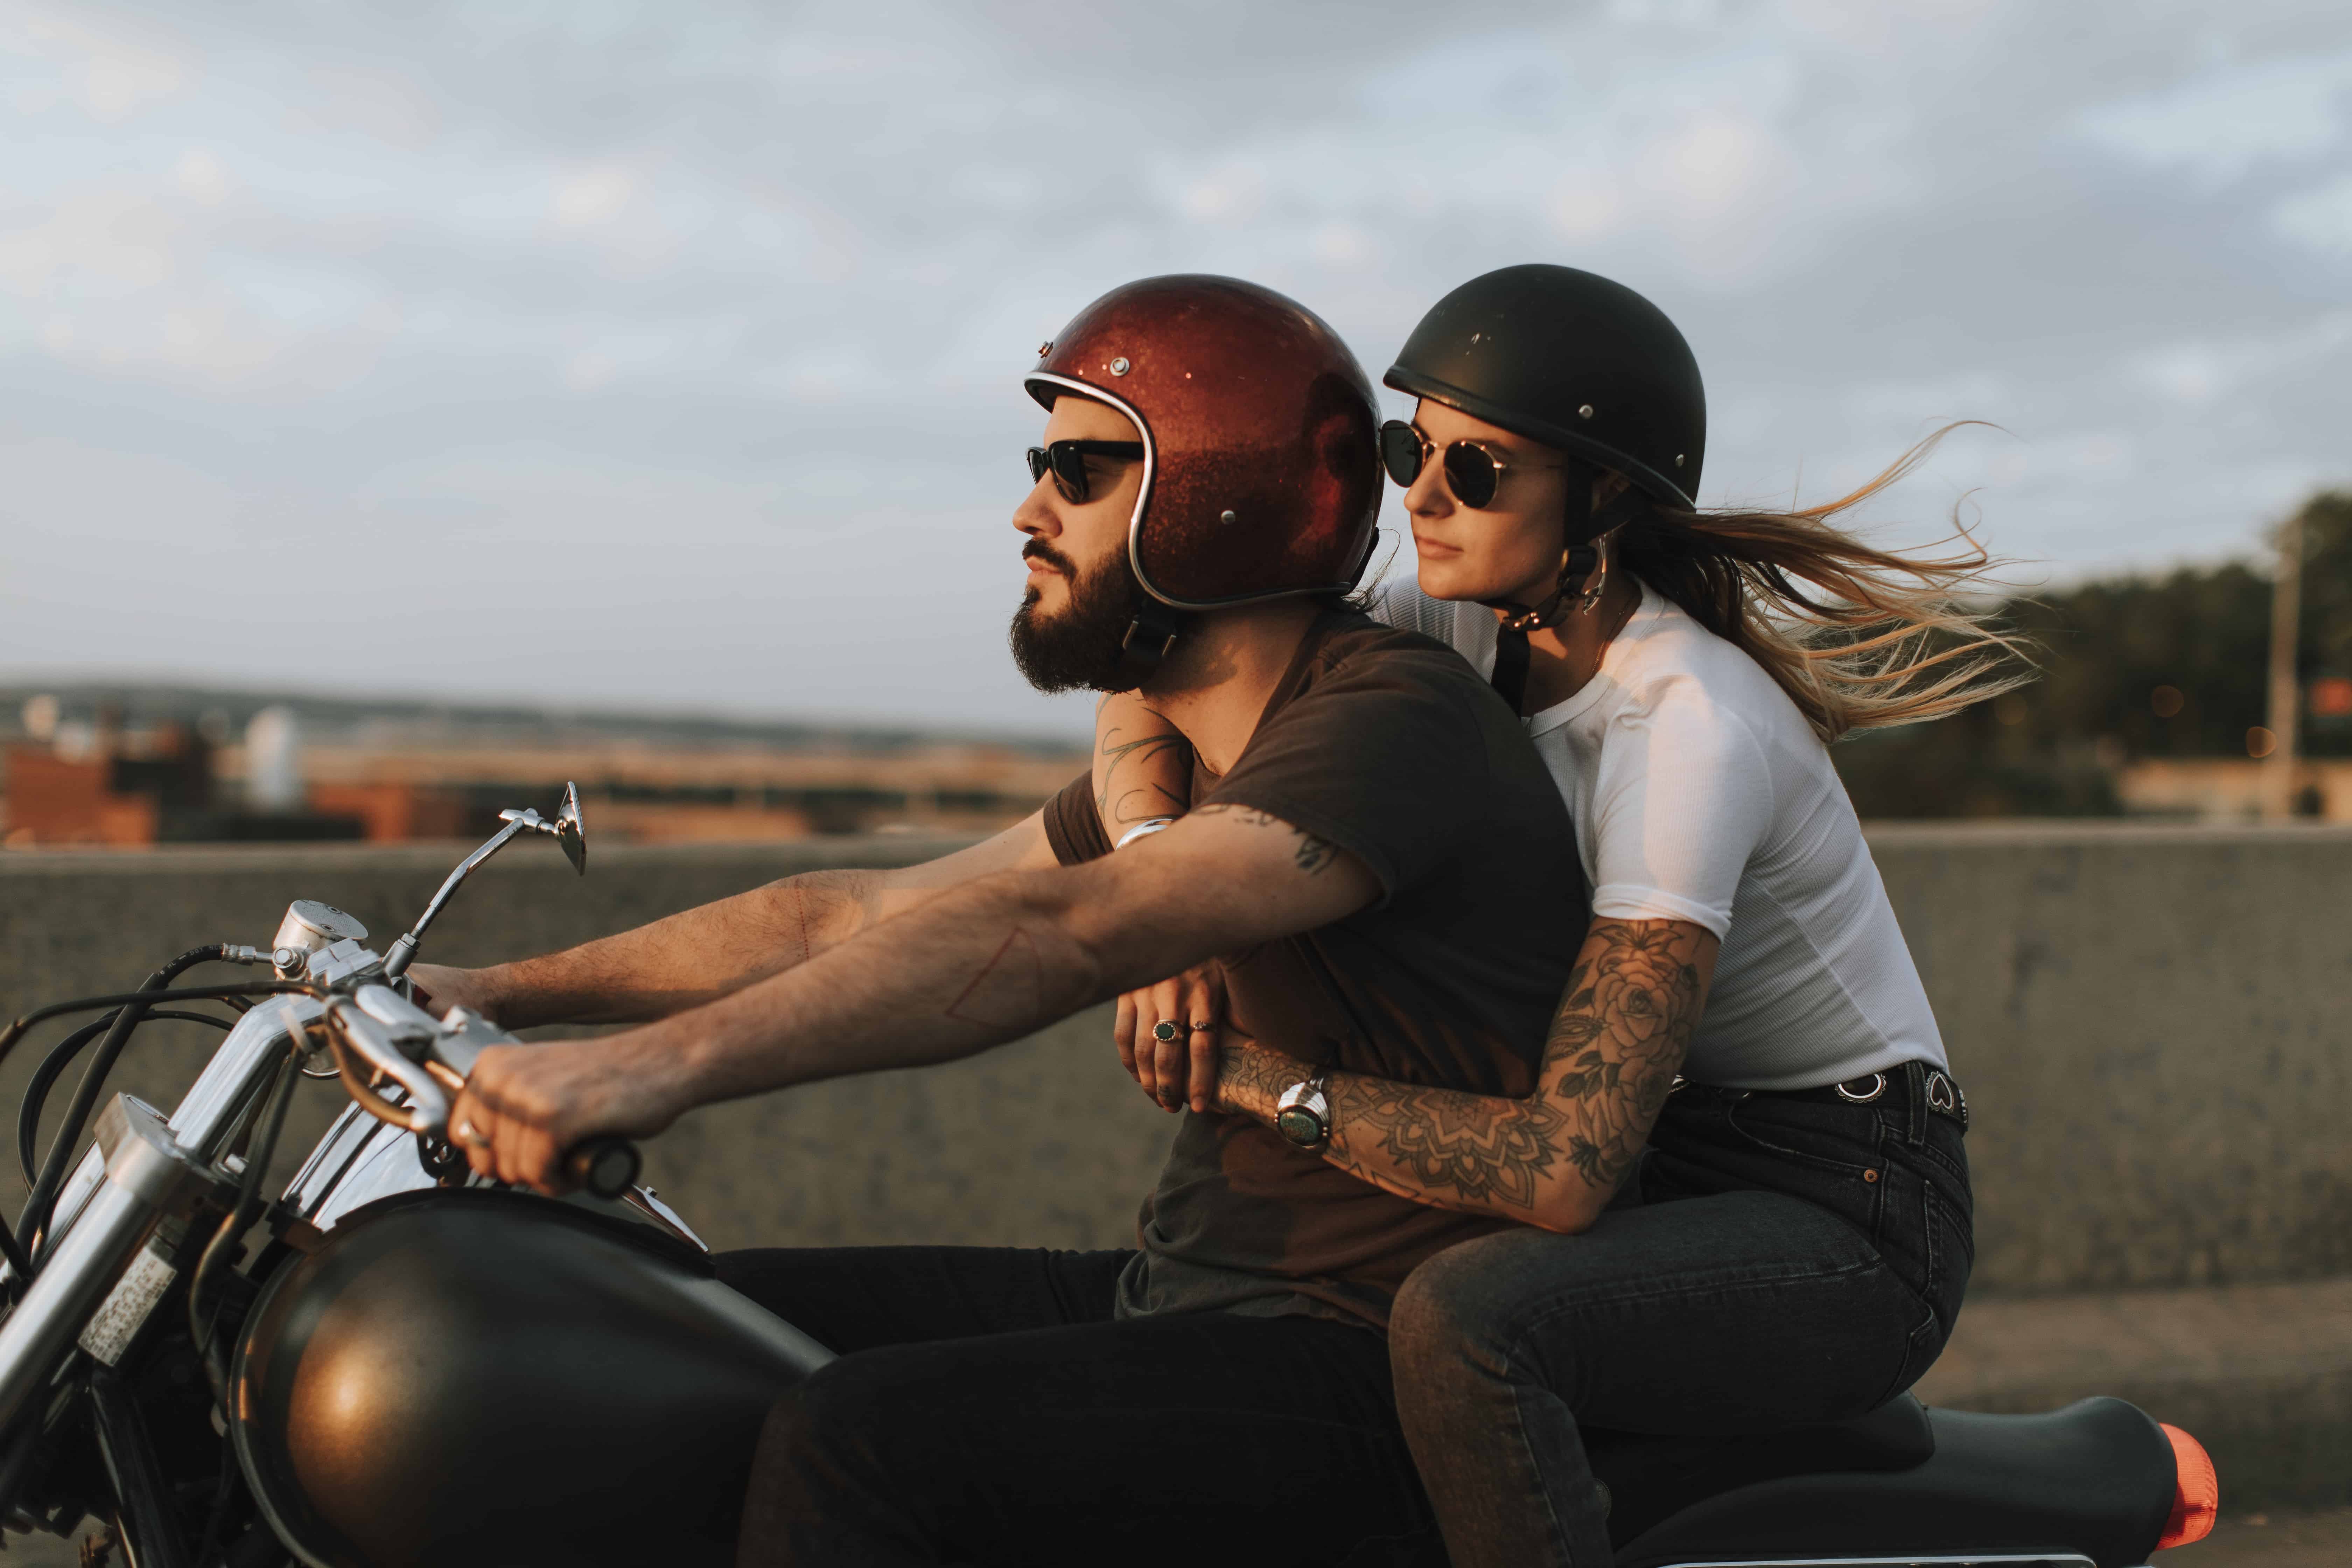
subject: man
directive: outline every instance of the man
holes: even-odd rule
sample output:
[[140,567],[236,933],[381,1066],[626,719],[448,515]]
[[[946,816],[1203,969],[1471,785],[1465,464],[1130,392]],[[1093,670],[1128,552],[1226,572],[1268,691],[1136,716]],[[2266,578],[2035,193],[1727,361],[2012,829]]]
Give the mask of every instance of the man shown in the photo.
[[[1032,818],[985,844],[909,871],[808,874],[559,955],[485,971],[415,970],[436,1004],[470,1003],[513,1026],[562,1020],[641,1021],[639,1028],[564,1047],[486,1052],[451,1121],[478,1172],[553,1189],[567,1149],[594,1133],[655,1134],[692,1106],[835,1075],[939,1062],[980,1051],[1213,956],[1225,970],[1231,1029],[1300,1061],[1487,1095],[1527,1095],[1581,924],[1580,881],[1559,797],[1509,710],[1466,665],[1431,641],[1376,626],[1341,602],[1367,560],[1378,496],[1371,395],[1360,366],[1320,320],[1275,293],[1229,279],[1177,276],[1120,288],[1081,312],[1026,380],[1050,416],[1014,525],[1027,536],[1028,590],[1013,628],[1016,660],[1042,688],[1140,689],[1194,748],[1196,806],[1181,820],[1114,853],[1084,776]],[[729,1254],[720,1276],[843,1353],[772,1411],[754,1467],[740,1552],[744,1563],[1403,1562],[1438,1548],[1394,1415],[1382,1330],[1389,1300],[1415,1262],[1497,1223],[1400,1198],[1328,1163],[1319,1076],[1276,1087],[1234,1071],[1211,1110],[1187,1114],[1131,1253],[875,1247]],[[1212,1052],[1211,1020],[1195,1020],[1194,1051]]]

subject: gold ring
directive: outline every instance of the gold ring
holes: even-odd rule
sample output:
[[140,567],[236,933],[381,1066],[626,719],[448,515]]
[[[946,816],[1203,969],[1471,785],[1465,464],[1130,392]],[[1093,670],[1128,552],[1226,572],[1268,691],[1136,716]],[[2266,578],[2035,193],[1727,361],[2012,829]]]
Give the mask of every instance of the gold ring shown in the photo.
[[1192,1024],[1191,1027],[1193,1032],[1213,1032],[1217,1026],[1213,1022],[1196,1021]]
[[1152,1030],[1153,1037],[1162,1043],[1171,1043],[1178,1039],[1182,1031],[1173,1020],[1163,1019],[1156,1023]]
[[463,1143],[469,1147],[480,1148],[488,1146],[492,1141],[488,1136],[483,1133],[468,1120],[461,1119],[452,1129],[453,1134]]

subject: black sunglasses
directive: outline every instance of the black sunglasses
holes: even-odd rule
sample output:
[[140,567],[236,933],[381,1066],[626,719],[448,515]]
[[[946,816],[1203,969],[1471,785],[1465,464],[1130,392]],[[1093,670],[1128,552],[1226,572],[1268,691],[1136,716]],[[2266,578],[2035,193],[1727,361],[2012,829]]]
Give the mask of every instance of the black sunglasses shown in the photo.
[[1089,485],[1085,458],[1089,456],[1137,461],[1145,456],[1145,447],[1139,442],[1101,440],[1068,439],[1026,448],[1026,458],[1034,485],[1051,472],[1063,497],[1073,504],[1082,504],[1089,500]]
[[[1444,447],[1442,466],[1447,487],[1456,500],[1469,509],[1484,509],[1494,501],[1501,475],[1509,466],[1477,441],[1465,439],[1453,442]],[[1408,488],[1417,479],[1434,447],[1412,424],[1393,419],[1381,425],[1379,432],[1381,455],[1384,469],[1396,484]],[[1518,465],[1532,470],[1556,465]]]

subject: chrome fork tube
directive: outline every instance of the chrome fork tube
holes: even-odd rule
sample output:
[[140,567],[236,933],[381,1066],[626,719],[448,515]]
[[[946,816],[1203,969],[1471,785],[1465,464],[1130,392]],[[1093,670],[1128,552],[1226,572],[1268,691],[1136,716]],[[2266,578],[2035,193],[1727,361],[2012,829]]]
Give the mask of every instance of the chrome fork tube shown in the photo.
[[28,1289],[0,1326],[0,1429],[5,1429],[51,1381],[58,1363],[160,1217],[153,1203],[111,1181],[102,1183],[72,1228],[58,1240]]
[[[277,1042],[284,1037],[285,1005],[291,1005],[296,1021],[307,1024],[321,1016],[321,1003],[305,995],[262,1003],[236,1023],[183,1098],[167,1124],[176,1141],[194,1157],[206,1163],[217,1157],[225,1142],[267,1079],[277,1059]],[[53,1244],[73,1226],[83,1208],[104,1178],[106,1160],[94,1143],[86,1152],[61,1190],[49,1233]],[[14,1270],[0,1263],[0,1283],[14,1279]]]
[[[5,1430],[53,1379],[60,1361],[160,1217],[156,1205],[107,1176],[107,1160],[94,1145],[83,1159],[61,1202],[38,1274],[0,1325],[0,1430]],[[280,1061],[286,1018],[280,1007],[264,1003],[237,1022],[167,1123],[173,1141],[199,1164],[212,1162]],[[315,999],[289,998],[299,1021],[316,1018],[321,1010]]]

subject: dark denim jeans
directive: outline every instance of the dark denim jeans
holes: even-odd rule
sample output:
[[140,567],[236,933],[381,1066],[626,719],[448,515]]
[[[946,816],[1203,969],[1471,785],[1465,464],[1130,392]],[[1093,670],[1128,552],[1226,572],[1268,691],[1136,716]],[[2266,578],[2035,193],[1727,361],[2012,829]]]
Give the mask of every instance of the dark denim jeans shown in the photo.
[[1007,1568],[1397,1568],[1443,1561],[1443,1546],[1395,1415],[1385,1342],[1367,1328],[1305,1316],[1258,1318],[1215,1311],[1113,1321],[1114,1284],[1128,1255],[957,1247],[736,1251],[717,1258],[720,1279],[843,1353],[772,1408],[754,1459],[738,1556],[741,1568],[1001,1564]]
[[1391,1348],[1400,1414],[1456,1568],[1608,1568],[1606,1504],[1589,1466],[1579,1426],[1672,1436],[1763,1432],[1857,1416],[1911,1386],[1942,1350],[1958,1310],[1972,1258],[1971,1206],[1960,1125],[1927,1110],[1922,1071],[1891,1071],[1885,1093],[1867,1106],[1688,1086],[1671,1098],[1628,1189],[1594,1226],[1576,1237],[1521,1229],[1472,1240],[1430,1259],[1408,1279],[1391,1318]]

